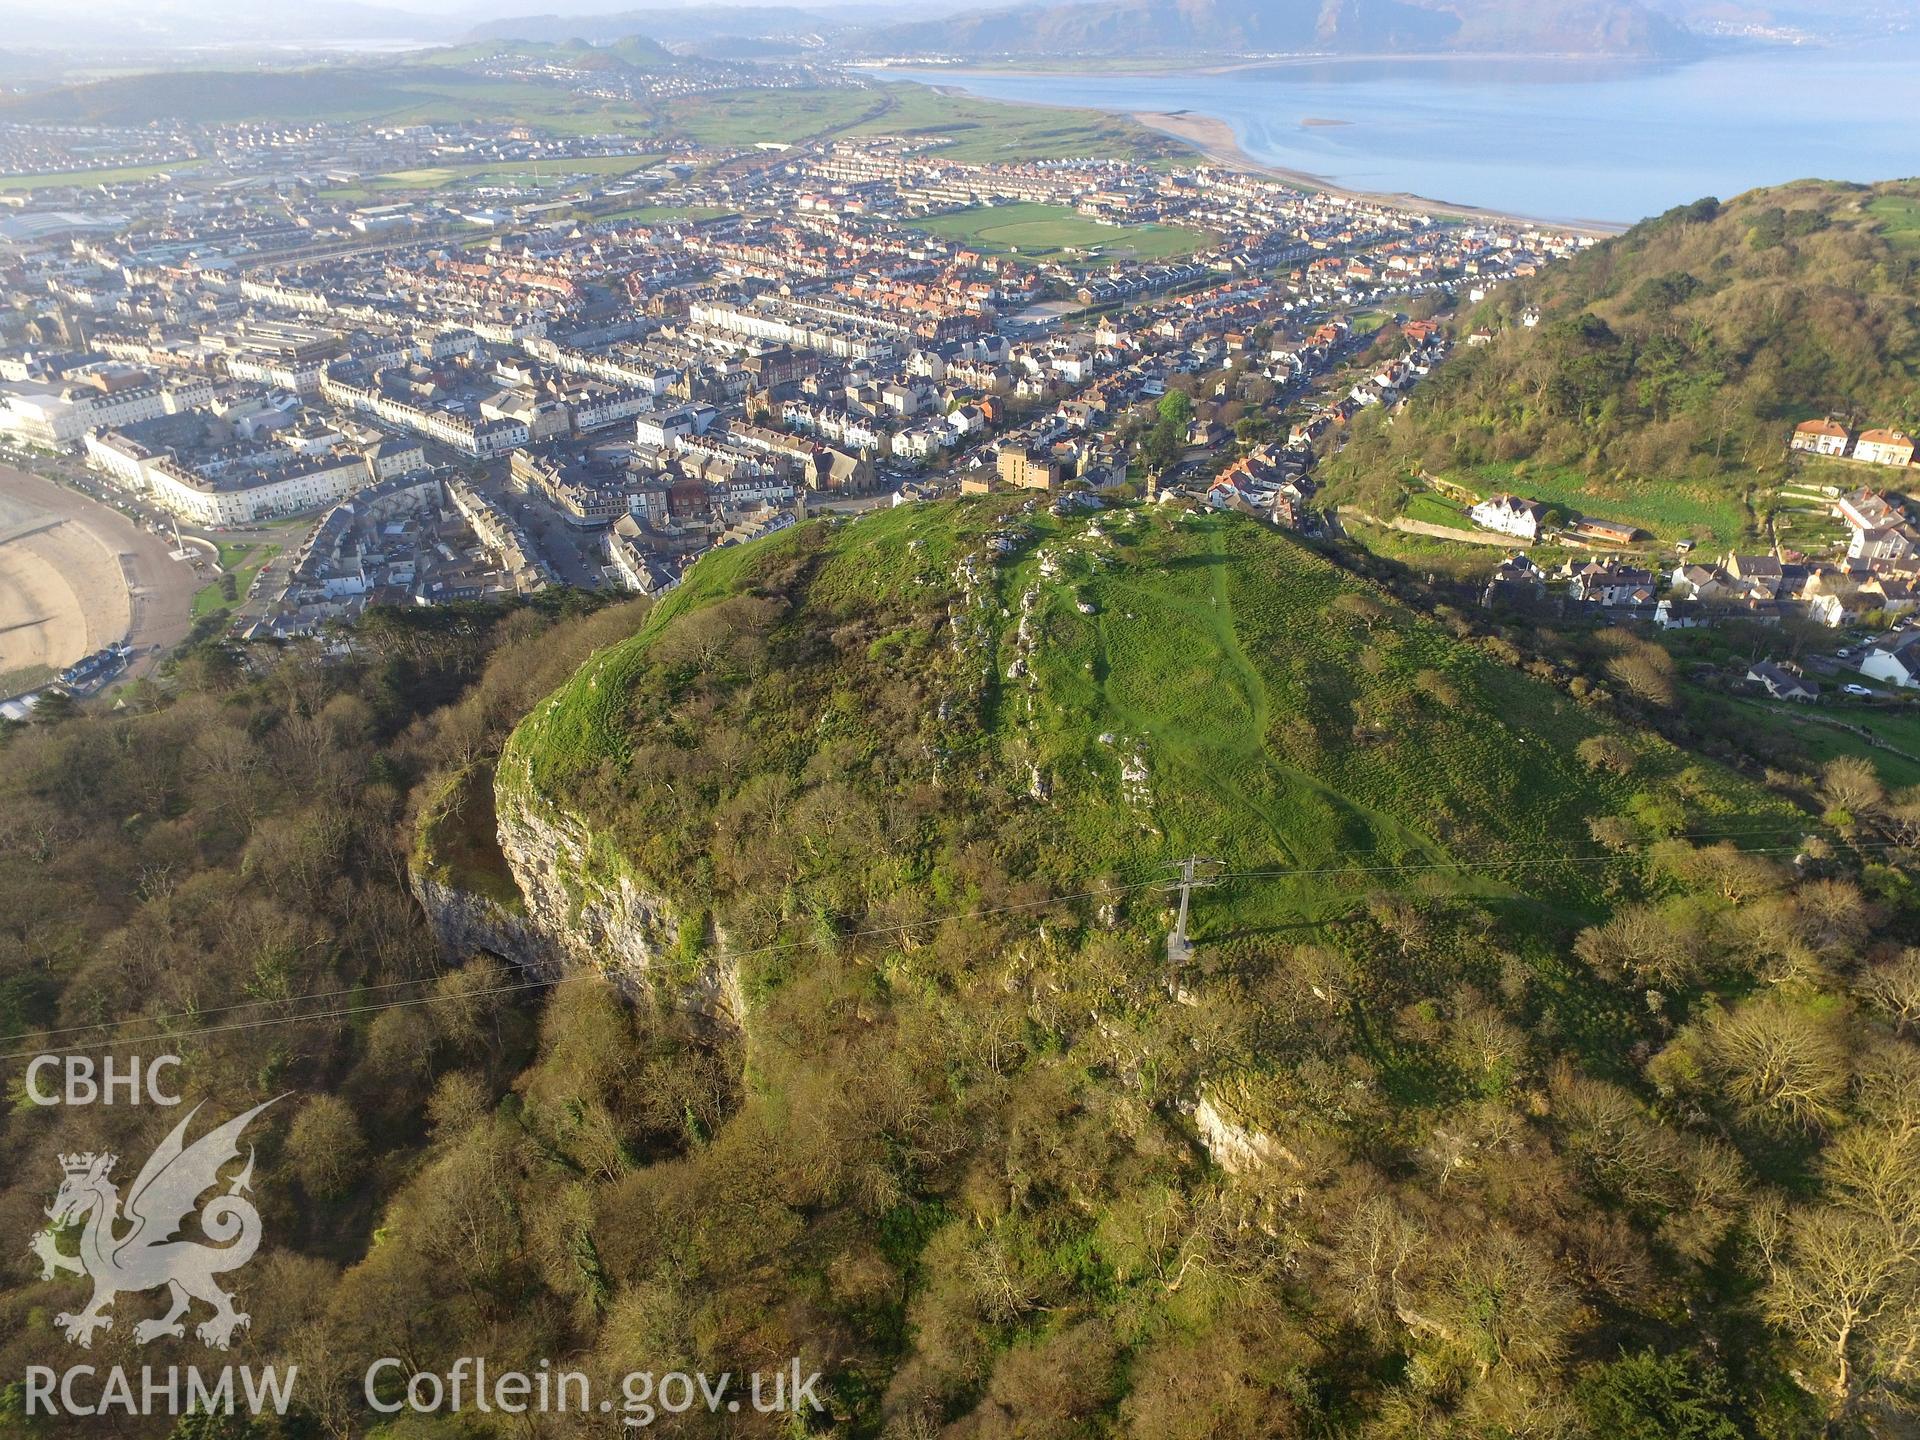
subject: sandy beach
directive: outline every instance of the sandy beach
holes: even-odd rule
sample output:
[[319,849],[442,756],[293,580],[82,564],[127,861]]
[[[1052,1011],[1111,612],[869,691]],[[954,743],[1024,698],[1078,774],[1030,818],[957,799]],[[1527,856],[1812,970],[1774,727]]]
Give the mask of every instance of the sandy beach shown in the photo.
[[136,648],[134,673],[146,673],[160,653],[186,636],[196,578],[191,567],[171,560],[167,543],[137,526],[120,512],[35,475],[0,466],[0,674],[43,666],[57,670],[110,643],[127,640]]
[[1603,222],[1551,222],[1408,193],[1383,193],[1347,188],[1318,175],[1263,163],[1243,151],[1230,125],[1220,118],[1185,109],[1177,112],[1134,112],[1131,117],[1136,122],[1188,144],[1208,158],[1228,167],[1266,175],[1289,183],[1328,193],[1426,211],[1438,215],[1506,224],[1538,225],[1546,229],[1601,236],[1620,233],[1627,227]]

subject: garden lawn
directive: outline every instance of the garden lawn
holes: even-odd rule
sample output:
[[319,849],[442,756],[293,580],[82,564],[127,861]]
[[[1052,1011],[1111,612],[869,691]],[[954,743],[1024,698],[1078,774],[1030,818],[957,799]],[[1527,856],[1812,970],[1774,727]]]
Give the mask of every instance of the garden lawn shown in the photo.
[[1749,536],[1747,512],[1742,500],[1724,485],[1650,477],[1624,480],[1591,479],[1576,471],[1519,464],[1497,464],[1449,472],[1446,478],[1486,495],[1507,492],[1583,513],[1598,519],[1624,521],[1643,527],[1662,541],[1683,538],[1710,539],[1731,545]]

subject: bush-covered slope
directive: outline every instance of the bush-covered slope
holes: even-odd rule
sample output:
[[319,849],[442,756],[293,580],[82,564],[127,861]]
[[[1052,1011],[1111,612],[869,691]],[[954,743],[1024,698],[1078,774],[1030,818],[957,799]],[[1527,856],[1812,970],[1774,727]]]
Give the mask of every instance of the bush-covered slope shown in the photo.
[[[1788,863],[1807,820],[1783,800],[1617,723],[1599,691],[1582,700],[1516,670],[1517,655],[1407,609],[1294,540],[1237,517],[1134,507],[1062,521],[1017,498],[983,498],[814,525],[704,559],[634,637],[600,652],[520,725],[499,761],[498,807],[584,825],[589,857],[680,912],[678,963],[722,958],[739,972],[739,1106],[710,1142],[596,1188],[591,1234],[621,1289],[595,1361],[630,1362],[698,1331],[697,1356],[801,1351],[834,1367],[835,1409],[854,1434],[1801,1436],[1906,1384],[1887,1371],[1854,1392],[1791,1308],[1832,1227],[1880,1245],[1842,1183],[1815,1178],[1820,1126],[1889,1144],[1887,1092],[1920,1066],[1875,1016],[1899,988],[1898,907],[1867,900],[1855,861]],[[1197,893],[1192,960],[1168,962],[1166,864],[1193,851],[1221,860],[1225,883]],[[1828,785],[1836,823],[1879,825],[1886,799],[1849,772]],[[1904,884],[1865,858],[1882,895]],[[1747,1222],[1780,1224],[1756,1250]]]
[[[1753,487],[1757,506],[1782,472],[1790,428],[1803,419],[1831,412],[1853,415],[1860,424],[1911,427],[1920,422],[1920,185],[1908,180],[1869,187],[1810,182],[1751,192],[1725,204],[1707,199],[1650,220],[1529,281],[1505,286],[1462,319],[1460,330],[1490,329],[1491,345],[1460,348],[1391,425],[1370,415],[1329,471],[1348,492],[1376,500],[1409,469],[1463,473],[1519,462],[1576,477],[1598,512],[1656,488],[1738,497]],[[1537,327],[1520,323],[1529,308],[1539,311]]]
[[[1535,683],[1510,650],[1420,618],[1287,539],[1235,518],[1132,511],[1060,523],[995,499],[897,510],[707,556],[667,601],[370,612],[347,652],[199,649],[158,685],[0,729],[0,1026],[10,1054],[165,1042],[187,1101],[221,1117],[279,1095],[248,1138],[266,1243],[231,1282],[252,1316],[227,1359],[300,1369],[285,1418],[111,1417],[125,1436],[603,1437],[614,1413],[392,1415],[404,1376],[366,1377],[379,1356],[431,1375],[579,1370],[616,1407],[648,1376],[820,1371],[819,1414],[651,1413],[663,1431],[696,1436],[996,1437],[1707,1440],[1896,1434],[1915,1400],[1920,1304],[1920,928],[1912,898],[1920,794],[1884,795],[1862,764],[1769,776],[1765,795],[1622,729],[1597,687]],[[693,1025],[585,972],[548,986],[484,953],[436,954],[405,874],[485,900],[462,934],[532,942],[489,841],[488,767],[502,825],[548,796],[599,828],[598,852],[722,923],[679,931],[744,971],[739,1029]],[[33,1236],[75,1147],[147,1156],[183,1110],[27,1105],[15,1067],[0,1106],[0,1232]],[[88,1292],[17,1245],[0,1265],[0,1375],[76,1363],[54,1320]],[[1258,871],[1197,895],[1192,962],[1167,964],[1158,862],[1191,847]],[[135,1338],[165,1300],[123,1292],[89,1366],[210,1365],[198,1339]],[[79,1422],[29,1416],[20,1383],[0,1386],[0,1435],[64,1438]],[[1828,835],[1790,856],[1776,844],[1811,800]],[[1653,657],[1627,648],[1615,678],[1635,686]]]

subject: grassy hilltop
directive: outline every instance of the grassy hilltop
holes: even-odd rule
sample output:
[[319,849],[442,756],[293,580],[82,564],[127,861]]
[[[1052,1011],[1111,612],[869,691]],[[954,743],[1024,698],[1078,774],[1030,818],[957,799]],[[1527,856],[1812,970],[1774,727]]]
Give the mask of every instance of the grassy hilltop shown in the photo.
[[[1066,520],[998,498],[954,507],[904,507],[831,528],[818,525],[706,559],[634,639],[599,656],[521,726],[502,768],[600,826],[650,882],[696,905],[746,903],[768,880],[754,871],[745,810],[808,808],[821,795],[838,797],[792,840],[822,861],[785,867],[780,883],[838,923],[953,883],[951,865],[971,844],[986,844],[997,866],[1063,891],[1150,879],[1189,852],[1276,874],[1210,898],[1204,924],[1218,932],[1342,914],[1367,884],[1287,880],[1285,871],[1333,866],[1418,866],[1386,883],[1554,898],[1580,907],[1602,890],[1590,865],[1534,866],[1540,850],[1592,852],[1586,820],[1636,807],[1744,830],[1770,805],[1730,777],[1711,775],[1656,738],[1628,733],[1341,571],[1307,547],[1238,517],[1134,509]],[[1604,736],[1635,758],[1624,774],[1580,760],[1580,743]],[[702,850],[719,843],[709,888],[689,885]],[[830,832],[851,824],[871,843],[852,848]]]
[[[1049,1435],[1800,1435],[1820,1403],[1781,1385],[1770,1337],[1745,1299],[1736,1232],[1751,1187],[1804,1178],[1812,1142],[1762,1069],[1831,1064],[1849,1002],[1826,965],[1879,918],[1849,881],[1802,876],[1787,863],[1809,822],[1793,803],[1617,721],[1604,694],[1528,675],[1517,652],[1411,610],[1295,539],[1240,517],[1134,505],[1062,520],[1024,497],[988,497],[813,524],[705,557],[632,636],[599,651],[518,725],[498,761],[501,811],[553,809],[584,824],[595,880],[629,878],[675,913],[681,964],[719,955],[737,968],[743,1002],[740,1109],[708,1146],[613,1186],[595,1224],[699,1328],[769,1352],[833,1325],[841,1412],[857,1434],[1010,1435],[1006,1417],[1046,1416]],[[1194,851],[1224,862],[1225,882],[1197,893],[1194,960],[1169,966],[1167,864]],[[1243,1391],[1201,1395],[1182,1378],[1213,1355]],[[1746,1358],[1728,1371],[1689,1350],[1707,1332]],[[898,1300],[861,1302],[863,1266],[889,1278]],[[668,1205],[676,1237],[631,1239]],[[701,1214],[697,1279],[676,1258]],[[1681,1115],[1714,1115],[1729,1148]],[[1223,1190],[1199,1153],[1244,1178]],[[1392,1278],[1378,1246],[1408,1246]]]
[[[1806,182],[1676,208],[1528,281],[1506,285],[1461,318],[1460,332],[1489,329],[1494,343],[1461,351],[1427,382],[1393,426],[1369,415],[1330,471],[1347,494],[1388,505],[1401,477],[1421,468],[1485,491],[1510,488],[1672,534],[1719,535],[1756,525],[1786,467],[1786,442],[1794,423],[1831,412],[1853,415],[1861,425],[1911,428],[1920,422],[1920,183],[1905,181],[1870,186]],[[1540,312],[1535,328],[1521,324],[1529,308]]]

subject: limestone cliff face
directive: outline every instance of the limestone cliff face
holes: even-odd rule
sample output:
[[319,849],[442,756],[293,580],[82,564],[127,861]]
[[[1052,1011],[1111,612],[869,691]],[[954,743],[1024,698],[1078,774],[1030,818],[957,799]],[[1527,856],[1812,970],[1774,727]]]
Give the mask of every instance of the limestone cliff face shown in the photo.
[[456,963],[478,953],[493,954],[540,978],[557,979],[564,971],[558,952],[547,936],[532,924],[524,912],[476,891],[459,888],[434,872],[415,867],[410,877],[411,887],[445,958]]
[[559,973],[600,971],[633,995],[645,994],[727,1029],[737,1029],[745,1012],[733,963],[710,952],[691,965],[680,957],[679,939],[682,917],[665,898],[647,891],[620,856],[581,819],[534,792],[521,775],[519,784],[506,783],[514,768],[503,763],[495,793],[498,845],[525,904],[525,928]]

